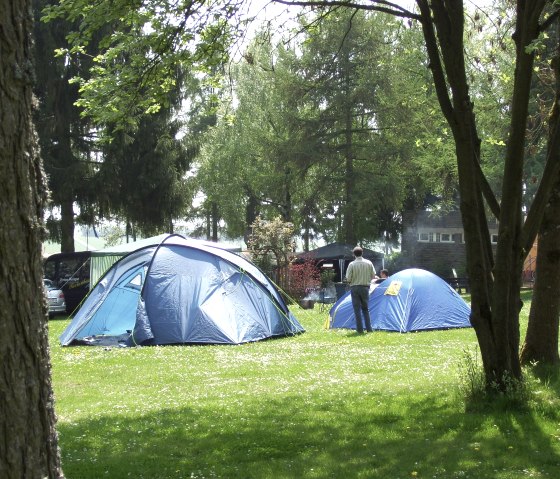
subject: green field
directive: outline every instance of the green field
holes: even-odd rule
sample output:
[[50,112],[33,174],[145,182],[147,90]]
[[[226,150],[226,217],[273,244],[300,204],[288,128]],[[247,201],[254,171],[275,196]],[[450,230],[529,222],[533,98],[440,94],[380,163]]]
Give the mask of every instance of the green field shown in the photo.
[[[560,469],[560,381],[556,373],[544,380],[527,370],[528,389],[521,404],[502,401],[498,405],[466,409],[464,394],[471,362],[477,360],[477,345],[473,329],[467,329],[406,334],[378,332],[361,336],[346,330],[324,330],[326,311],[292,309],[307,331],[299,336],[236,346],[181,346],[136,348],[60,347],[57,339],[69,320],[50,320],[52,369],[63,466],[67,478],[390,478],[559,478]],[[521,316],[526,324],[528,305]]]

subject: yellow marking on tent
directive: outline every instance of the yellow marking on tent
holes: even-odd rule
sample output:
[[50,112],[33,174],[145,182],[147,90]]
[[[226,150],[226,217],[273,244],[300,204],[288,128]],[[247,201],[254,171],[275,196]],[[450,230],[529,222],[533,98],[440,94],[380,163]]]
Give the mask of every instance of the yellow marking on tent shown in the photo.
[[397,296],[399,293],[402,285],[402,281],[397,280],[393,280],[386,290],[384,294],[384,295],[388,295]]

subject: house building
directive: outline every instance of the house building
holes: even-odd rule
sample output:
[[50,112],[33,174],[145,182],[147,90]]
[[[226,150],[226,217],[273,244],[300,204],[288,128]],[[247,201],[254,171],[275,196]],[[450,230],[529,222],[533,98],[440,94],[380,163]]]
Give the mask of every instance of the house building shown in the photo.
[[[402,252],[410,264],[409,267],[416,267],[428,270],[444,278],[460,277],[466,277],[466,252],[463,226],[460,211],[454,211],[447,213],[434,212],[421,210],[403,211],[403,223]],[[498,221],[489,221],[489,226],[492,244],[494,248],[497,243],[498,233]]]

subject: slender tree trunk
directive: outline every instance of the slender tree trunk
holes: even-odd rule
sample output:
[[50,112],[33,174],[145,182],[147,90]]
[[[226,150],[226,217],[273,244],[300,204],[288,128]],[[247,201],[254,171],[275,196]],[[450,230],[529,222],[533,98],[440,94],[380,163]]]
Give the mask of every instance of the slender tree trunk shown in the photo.
[[206,240],[210,242],[212,232],[211,231],[211,213],[210,208],[206,207],[205,210],[205,222]]
[[35,15],[36,63],[36,77],[35,92],[38,97],[39,108],[36,114],[36,126],[41,139],[43,163],[49,177],[49,184],[51,191],[51,203],[60,207],[61,220],[60,225],[61,252],[74,252],[74,214],[73,207],[77,182],[82,179],[77,177],[77,160],[73,154],[72,139],[72,128],[83,122],[79,120],[78,111],[74,104],[78,96],[78,85],[69,85],[68,80],[77,74],[75,63],[65,64],[63,59],[54,59],[54,49],[65,44],[65,37],[69,30],[69,24],[63,21],[53,21],[46,24],[40,21],[41,12],[47,5],[55,3],[51,0],[32,0]]
[[494,334],[495,348],[499,354],[492,368],[493,380],[499,384],[511,377],[521,379],[521,368],[519,356],[519,312],[521,305],[520,295],[522,264],[522,190],[524,155],[524,144],[533,59],[533,55],[525,53],[525,48],[537,35],[538,21],[530,22],[531,16],[518,12],[515,37],[517,50],[514,89],[512,100],[511,129],[507,145],[502,190],[502,198],[494,274],[495,283],[492,301],[492,325],[499,334]]
[[61,202],[61,252],[75,252],[74,233],[74,221],[73,200],[71,197]]
[[212,232],[211,241],[216,242],[218,242],[218,227],[219,219],[218,206],[216,202],[212,202],[212,207],[211,205],[212,213]]
[[133,234],[133,227],[129,220],[126,221],[125,229],[126,243],[128,243],[134,241]]
[[[560,173],[556,177],[556,184],[545,209],[538,236],[538,244],[536,274],[528,326],[524,343],[521,352],[521,364],[527,364],[536,361],[549,364],[560,364],[560,359],[558,349],[560,305],[560,237]],[[549,122],[549,132],[548,151],[550,155],[549,161],[560,162],[560,151],[554,146],[560,119],[560,43],[553,63],[556,79],[556,92],[554,105]]]
[[347,108],[345,126],[346,133],[345,134],[346,147],[345,152],[345,184],[346,200],[343,223],[344,237],[344,242],[353,245],[357,243],[354,227],[354,217],[355,201],[354,194],[355,188],[355,179],[354,164],[352,142],[352,117],[349,104]]
[[74,235],[75,222],[73,205],[74,201],[74,186],[73,175],[69,174],[75,161],[73,155],[70,134],[70,120],[67,110],[64,106],[66,99],[57,101],[58,108],[55,114],[56,125],[55,132],[55,139],[58,144],[54,149],[54,154],[59,157],[59,161],[64,171],[63,175],[64,181],[58,181],[57,199],[60,203],[61,223],[61,252],[75,252]]
[[251,191],[250,191],[248,187],[246,191],[247,195],[246,213],[245,220],[245,230],[244,241],[248,246],[249,239],[252,233],[251,228],[252,225],[257,218],[259,213],[259,201]]
[[285,222],[292,222],[292,210],[293,208],[291,190],[291,183],[290,179],[291,175],[291,169],[288,167],[286,167],[284,173],[285,180],[283,185],[284,189],[284,204],[282,208],[282,217]]
[[476,125],[468,88],[463,50],[463,31],[464,19],[462,2],[446,2],[442,0],[417,0],[422,18],[422,24],[435,85],[441,108],[453,132],[456,146],[463,225],[465,230],[468,273],[472,283],[471,321],[476,332],[482,357],[487,386],[504,390],[512,379],[522,378],[519,354],[519,332],[520,286],[523,254],[521,197],[525,129],[534,55],[525,50],[538,35],[539,18],[544,6],[544,0],[518,1],[515,38],[517,50],[510,136],[505,161],[499,234],[495,263],[491,259],[488,228],[483,210],[482,184],[480,180],[478,168],[480,141],[476,132]]
[[560,177],[557,186],[545,212],[538,239],[538,245],[536,275],[527,332],[521,354],[521,364],[528,364],[534,361],[550,364],[556,364],[560,363],[558,348],[559,330],[560,300],[560,230],[559,226],[560,210]]
[[45,182],[32,123],[32,46],[31,35],[33,23],[30,0],[0,0],[0,209],[3,215],[0,230],[0,329],[0,403],[2,410],[0,417],[0,478],[62,478],[58,448],[50,373],[46,306],[42,286],[41,243],[43,232],[42,215],[46,196]]
[[302,212],[304,230],[303,237],[304,244],[303,245],[303,251],[308,252],[310,248],[311,225],[310,209],[308,205],[306,204],[303,209]]

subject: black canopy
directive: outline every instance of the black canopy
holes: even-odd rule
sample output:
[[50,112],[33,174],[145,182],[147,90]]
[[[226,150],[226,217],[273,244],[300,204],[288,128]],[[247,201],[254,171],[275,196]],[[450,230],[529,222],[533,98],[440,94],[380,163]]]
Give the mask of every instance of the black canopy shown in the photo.
[[[297,254],[299,260],[303,261],[307,259],[315,261],[319,268],[326,263],[333,262],[333,268],[336,272],[336,279],[342,282],[348,263],[354,259],[352,252],[355,246],[350,244],[335,242],[307,252]],[[372,261],[378,273],[383,266],[383,260],[384,254],[363,247],[363,257]]]

